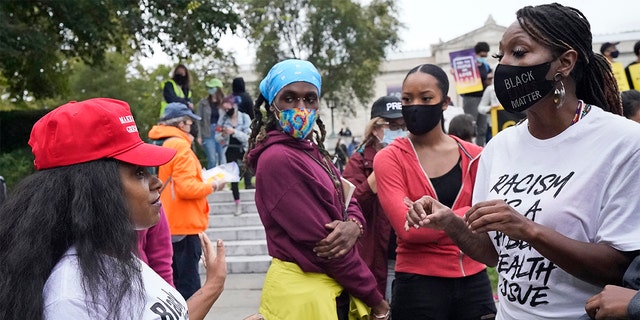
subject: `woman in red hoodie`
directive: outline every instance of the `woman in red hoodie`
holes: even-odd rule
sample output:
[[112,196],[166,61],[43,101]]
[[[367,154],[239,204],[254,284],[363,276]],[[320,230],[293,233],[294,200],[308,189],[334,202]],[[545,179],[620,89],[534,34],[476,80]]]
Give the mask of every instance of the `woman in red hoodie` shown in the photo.
[[425,63],[410,70],[402,85],[402,113],[409,133],[406,138],[399,138],[376,154],[374,165],[379,199],[397,235],[397,251],[394,281],[392,291],[391,317],[395,320],[416,319],[494,319],[496,311],[489,280],[485,270],[486,266],[464,255],[452,240],[442,231],[423,228],[409,230],[405,225],[409,204],[425,195],[432,196],[461,216],[471,207],[472,193],[481,147],[444,133],[442,126],[442,116],[451,99],[446,95],[449,89],[448,76],[440,67]]

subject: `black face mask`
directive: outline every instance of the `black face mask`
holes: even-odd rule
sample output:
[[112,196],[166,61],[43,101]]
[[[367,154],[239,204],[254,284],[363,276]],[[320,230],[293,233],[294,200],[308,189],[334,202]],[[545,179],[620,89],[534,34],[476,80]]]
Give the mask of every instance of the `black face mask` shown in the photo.
[[619,55],[619,51],[617,50],[615,51],[610,52],[610,56],[613,58],[617,58]]
[[443,102],[433,105],[403,105],[402,110],[403,117],[408,131],[415,135],[421,135],[427,133],[440,124],[443,114],[442,106]]
[[177,84],[182,85],[186,84],[187,82],[187,76],[185,75],[176,74],[175,76],[174,74],[174,80]]
[[230,109],[226,111],[226,115],[229,117],[232,117],[234,113],[235,109],[233,108]]
[[529,108],[550,93],[554,87],[554,81],[545,78],[550,68],[551,62],[541,64],[532,66],[512,66],[499,64],[496,68],[494,75],[494,85],[497,98],[505,110],[509,112],[521,112]]

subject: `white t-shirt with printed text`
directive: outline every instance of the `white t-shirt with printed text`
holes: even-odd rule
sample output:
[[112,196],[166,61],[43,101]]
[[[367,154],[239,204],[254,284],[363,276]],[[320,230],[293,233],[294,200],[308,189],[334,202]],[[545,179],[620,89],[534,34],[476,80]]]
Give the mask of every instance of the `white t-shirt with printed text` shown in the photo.
[[[488,143],[480,159],[473,199],[473,203],[493,199],[503,199],[521,214],[568,237],[582,242],[603,243],[621,251],[632,251],[640,249],[640,237],[636,234],[640,227],[640,201],[636,201],[640,183],[640,125],[636,123],[593,106],[586,116],[557,136],[542,141],[529,134],[526,121],[501,132]],[[498,292],[499,304],[497,319],[576,319],[585,312],[584,307],[587,299],[602,289],[572,276],[542,256],[527,243],[511,239],[500,232],[490,232],[489,235],[499,255],[497,270],[499,274]]]
[[[83,319],[105,319],[108,310],[102,304],[98,307],[93,307],[90,311],[86,301],[90,300],[82,286],[82,274],[79,267],[75,248],[71,247],[55,266],[45,284],[44,291],[44,320]],[[186,302],[177,290],[170,285],[142,261],[138,260],[141,266],[142,280],[144,287],[144,301],[138,301],[134,298],[127,299],[123,305],[125,307],[118,319],[142,319],[146,320],[165,319],[169,320],[188,319],[188,312]],[[138,296],[139,290],[134,289],[133,297]]]

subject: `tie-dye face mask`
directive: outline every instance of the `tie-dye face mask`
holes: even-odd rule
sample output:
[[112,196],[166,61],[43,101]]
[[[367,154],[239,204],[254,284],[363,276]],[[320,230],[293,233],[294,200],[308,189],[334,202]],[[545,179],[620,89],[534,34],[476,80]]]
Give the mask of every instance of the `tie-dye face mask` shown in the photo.
[[317,110],[310,108],[296,108],[281,110],[274,103],[273,106],[278,112],[276,116],[283,131],[295,138],[301,140],[305,139],[312,129],[317,117]]

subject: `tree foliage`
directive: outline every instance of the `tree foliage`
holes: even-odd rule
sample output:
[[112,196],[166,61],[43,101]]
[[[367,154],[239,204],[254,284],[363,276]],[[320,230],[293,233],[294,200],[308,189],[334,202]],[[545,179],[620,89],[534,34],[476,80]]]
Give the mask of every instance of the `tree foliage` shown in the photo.
[[323,77],[323,99],[328,106],[348,113],[355,112],[353,102],[358,101],[362,106],[372,98],[374,81],[387,48],[395,46],[399,40],[397,33],[401,25],[396,17],[397,13],[394,0],[371,0],[368,5],[361,5],[358,1],[348,0],[246,0],[244,7],[245,18],[250,29],[250,36],[257,44],[256,57],[258,72],[264,75],[278,61],[288,58],[295,58],[308,60],[316,65]]
[[[70,98],[59,100],[53,103],[55,107],[61,105],[71,100],[81,101],[97,97],[106,97],[126,101],[130,106],[141,136],[144,140],[151,126],[157,123],[160,109],[160,103],[163,99],[162,92],[162,84],[168,77],[174,66],[159,65],[153,69],[145,68],[135,62],[130,62],[132,56],[113,52],[109,52],[105,57],[104,63],[98,68],[79,61],[72,64],[70,68],[72,72],[69,80]],[[185,62],[188,66],[190,71],[192,95],[195,104],[201,99],[208,95],[204,82],[213,77],[217,77],[225,83],[225,94],[230,94],[231,82],[237,71],[230,56],[226,53],[225,58],[215,59],[199,56]]]
[[105,61],[105,54],[110,51],[127,52],[136,52],[148,55],[153,54],[152,43],[159,43],[163,51],[171,56],[183,59],[193,54],[217,57],[224,54],[215,44],[226,31],[236,32],[240,26],[240,18],[235,9],[233,0],[85,0],[79,1],[7,0],[0,2],[0,70],[2,78],[6,79],[7,92],[12,99],[19,102],[30,96],[39,99],[59,96],[67,93],[72,59],[76,58],[91,66],[101,66]]
[[170,66],[161,65],[154,69],[148,70],[139,65],[129,63],[130,56],[117,53],[108,53],[105,57],[103,64],[98,68],[89,65],[81,61],[77,62],[71,65],[72,75],[69,80],[70,94],[70,99],[61,100],[56,106],[61,105],[71,100],[79,101],[99,97],[112,98],[127,102],[130,106],[141,136],[145,140],[147,133],[151,126],[157,123],[162,98],[161,81],[166,79],[171,70]]

